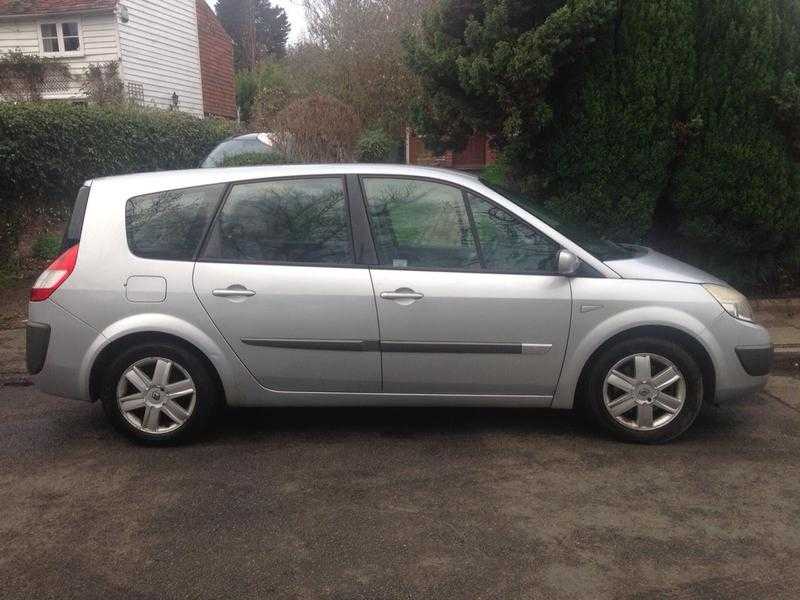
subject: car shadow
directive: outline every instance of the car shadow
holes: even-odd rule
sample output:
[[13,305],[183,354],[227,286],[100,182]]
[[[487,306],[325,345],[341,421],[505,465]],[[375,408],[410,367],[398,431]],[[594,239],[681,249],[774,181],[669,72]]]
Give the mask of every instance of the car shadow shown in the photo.
[[[454,437],[492,434],[533,435],[537,437],[578,438],[602,442],[615,440],[589,417],[577,411],[534,408],[478,407],[282,407],[278,408],[226,408],[211,432],[203,437],[207,440],[243,441],[268,435],[291,435],[315,437],[330,440],[352,436],[373,436],[377,438],[419,439],[443,436]],[[706,404],[690,429],[678,440],[693,441],[714,440],[747,433],[755,426],[746,412],[766,404],[767,399],[759,395],[743,398],[721,405]]]
[[219,422],[206,439],[244,440],[271,434],[313,436],[331,439],[356,435],[404,439],[423,438],[435,436],[470,436],[495,433],[602,438],[607,437],[574,411],[526,408],[426,407],[321,407],[283,408],[229,408],[224,411]]
[[[444,437],[454,439],[492,434],[528,436],[568,440],[577,439],[593,442],[615,442],[614,438],[586,416],[577,411],[535,408],[479,407],[296,407],[250,408],[226,407],[208,430],[196,442],[200,444],[229,443],[251,443],[271,437],[295,437],[299,440],[317,440],[329,442],[356,437],[378,439],[436,439]],[[756,426],[748,412],[765,407],[769,399],[757,396],[738,400],[722,405],[705,405],[691,428],[675,442],[708,442],[746,435]],[[117,438],[97,404],[92,411],[77,410],[70,416],[77,421],[70,428],[106,438]]]

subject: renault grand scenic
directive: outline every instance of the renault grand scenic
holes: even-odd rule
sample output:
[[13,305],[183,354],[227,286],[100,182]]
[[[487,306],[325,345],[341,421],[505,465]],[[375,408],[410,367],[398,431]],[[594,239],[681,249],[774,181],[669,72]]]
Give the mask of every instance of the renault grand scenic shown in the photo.
[[79,192],[65,238],[64,251],[36,281],[30,296],[26,362],[37,387],[45,392],[86,401],[100,400],[113,425],[138,441],[155,444],[185,440],[213,422],[221,406],[434,405],[585,407],[601,426],[625,441],[664,442],[689,429],[704,403],[752,393],[764,386],[773,353],[767,330],[755,323],[747,299],[716,277],[644,247],[614,244],[560,224],[530,201],[463,173],[415,167],[378,165],[282,166],[150,173],[88,181]]

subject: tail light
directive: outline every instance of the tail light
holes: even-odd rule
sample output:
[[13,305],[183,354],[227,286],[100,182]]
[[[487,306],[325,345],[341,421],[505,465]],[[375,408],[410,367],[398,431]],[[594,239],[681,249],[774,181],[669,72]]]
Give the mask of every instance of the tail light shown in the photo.
[[76,265],[79,246],[76,244],[65,251],[48,266],[42,273],[35,282],[30,293],[30,300],[34,302],[46,300],[64,283],[73,271]]

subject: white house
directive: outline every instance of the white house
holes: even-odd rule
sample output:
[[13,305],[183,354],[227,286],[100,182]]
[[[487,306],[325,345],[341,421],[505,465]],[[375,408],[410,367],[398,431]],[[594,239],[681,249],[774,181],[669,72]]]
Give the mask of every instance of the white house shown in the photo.
[[204,0],[0,0],[0,54],[15,50],[60,59],[69,66],[74,79],[61,89],[45,92],[44,99],[81,99],[81,79],[88,65],[118,61],[120,75],[131,98],[142,105],[166,108],[176,105],[178,109],[200,116],[211,115],[234,118],[236,113],[232,42]]

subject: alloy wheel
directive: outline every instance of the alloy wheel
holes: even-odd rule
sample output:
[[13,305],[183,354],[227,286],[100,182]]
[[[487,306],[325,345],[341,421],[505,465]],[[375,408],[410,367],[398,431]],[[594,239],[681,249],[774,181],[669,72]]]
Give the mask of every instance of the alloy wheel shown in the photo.
[[603,392],[605,408],[616,421],[627,428],[640,431],[659,429],[674,420],[682,410],[686,397],[686,380],[676,365],[665,357],[650,353],[638,353],[626,357],[614,364],[608,372],[603,382]]
[[171,432],[182,426],[192,415],[196,402],[196,389],[192,378],[184,368],[173,360],[159,357],[149,357],[137,361],[125,370],[119,380],[116,393],[117,403],[123,417],[136,429],[149,434],[162,434]]

